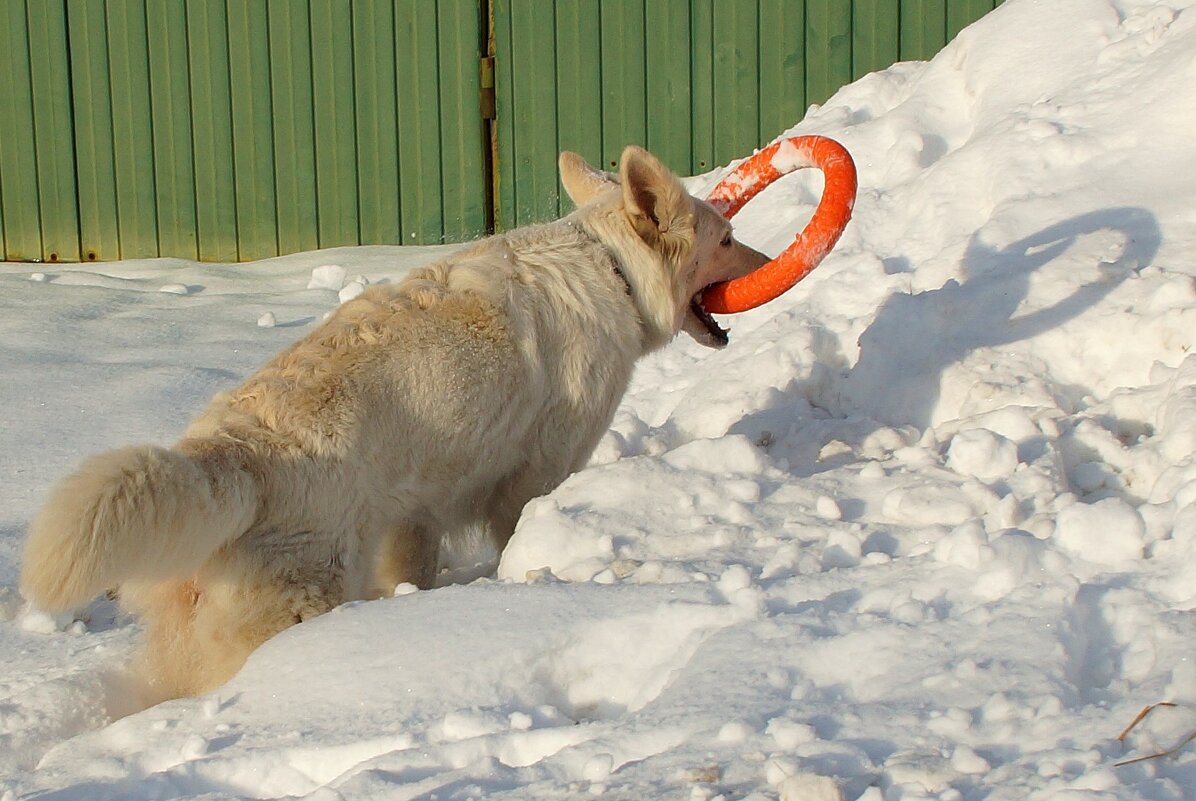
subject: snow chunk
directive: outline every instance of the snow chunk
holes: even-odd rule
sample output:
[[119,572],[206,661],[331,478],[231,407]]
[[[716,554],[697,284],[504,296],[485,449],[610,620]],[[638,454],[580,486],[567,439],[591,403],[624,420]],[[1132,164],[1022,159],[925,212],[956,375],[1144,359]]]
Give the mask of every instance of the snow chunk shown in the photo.
[[770,161],[771,167],[784,174],[811,165],[811,161],[808,155],[792,143],[789,139],[785,139],[780,144]]
[[339,291],[338,296],[341,303],[345,303],[361,295],[369,284],[368,280],[365,276],[359,275],[347,282]]
[[732,721],[722,725],[717,734],[716,737],[719,742],[736,744],[745,742],[750,737],[754,734],[753,729],[746,723],[739,721]]
[[854,567],[859,564],[862,553],[862,548],[859,538],[850,532],[842,529],[835,529],[830,532],[822,556],[821,562],[823,570]]
[[1098,564],[1117,565],[1143,557],[1145,526],[1141,515],[1124,501],[1117,498],[1108,498],[1092,504],[1076,503],[1063,509],[1058,513],[1054,537],[1055,542],[1070,554]]
[[779,792],[781,801],[842,801],[843,796],[839,787],[835,781],[829,777],[802,773],[787,777],[779,784]]
[[334,264],[330,264],[317,267],[312,270],[310,280],[307,286],[308,289],[325,289],[339,292],[344,285],[346,277],[346,271],[344,267]]
[[506,730],[510,724],[509,717],[500,716],[496,713],[471,710],[459,710],[448,713],[443,719],[441,725],[441,732],[444,739],[450,742],[460,741],[493,734]]
[[1016,444],[1003,436],[987,429],[972,429],[957,433],[952,439],[948,451],[947,466],[956,472],[974,477],[982,481],[991,482],[1010,476],[1019,464]]
[[924,747],[895,753],[887,758],[883,765],[883,777],[891,786],[910,785],[919,786],[932,793],[936,793],[947,787],[949,782],[958,775],[942,752]]
[[51,613],[29,605],[22,610],[18,617],[18,623],[21,629],[28,632],[40,634],[51,634],[62,631],[66,631],[75,621],[74,612]]
[[973,586],[974,592],[986,600],[995,601],[1007,595],[1021,585],[1041,578],[1044,568],[1063,568],[1057,563],[1062,559],[1058,555],[1048,551],[1047,547],[1031,533],[1014,528],[993,535],[988,546],[982,550],[984,567]]
[[787,750],[792,750],[802,745],[815,741],[818,737],[813,727],[807,724],[803,724],[783,717],[776,717],[768,722],[765,732],[775,740],[778,747]]
[[761,452],[749,438],[739,435],[732,435],[716,439],[699,439],[676,448],[664,457],[666,462],[679,470],[696,470],[710,472],[716,469],[720,472],[755,474],[764,472],[767,463]]
[[977,511],[966,493],[958,487],[928,484],[897,488],[885,496],[883,503],[884,514],[896,520],[917,526],[942,525],[957,525],[974,517]]
[[589,758],[586,762],[582,770],[582,776],[585,780],[593,782],[599,782],[608,778],[614,767],[614,760],[612,755],[608,753],[599,753]]
[[959,745],[953,752],[950,760],[952,767],[964,774],[979,775],[989,771],[991,766],[984,758],[980,756],[971,748],[965,745]]
[[934,559],[947,564],[952,564],[970,570],[977,570],[985,563],[993,559],[993,553],[987,544],[987,540],[983,526],[979,521],[970,521],[957,527],[936,542],[933,551]]
[[817,498],[815,505],[815,513],[823,519],[836,521],[842,519],[842,512],[840,507],[833,497],[822,495]]

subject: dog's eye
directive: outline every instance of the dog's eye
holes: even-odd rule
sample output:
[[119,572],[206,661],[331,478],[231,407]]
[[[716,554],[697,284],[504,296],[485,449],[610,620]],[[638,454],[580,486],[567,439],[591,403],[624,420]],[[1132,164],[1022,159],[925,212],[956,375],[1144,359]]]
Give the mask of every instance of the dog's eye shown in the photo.
[[730,247],[732,240],[732,235],[728,231],[724,236],[720,243],[720,247]]

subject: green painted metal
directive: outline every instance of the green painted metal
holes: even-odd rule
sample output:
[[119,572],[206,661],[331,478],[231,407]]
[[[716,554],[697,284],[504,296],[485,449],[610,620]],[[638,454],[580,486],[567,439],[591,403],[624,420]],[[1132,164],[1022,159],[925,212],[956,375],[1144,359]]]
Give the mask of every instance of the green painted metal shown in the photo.
[[120,254],[120,241],[116,199],[116,178],[112,120],[111,90],[107,52],[107,27],[104,0],[75,0],[68,17],[73,89],[75,152],[78,180],[78,199],[82,261],[116,260]]
[[[514,131],[516,143],[511,155],[514,161],[514,174],[507,186],[514,191],[513,202],[505,207],[514,209],[518,220],[548,219],[555,215],[559,209],[556,173],[556,154],[558,143],[557,95],[555,77],[556,29],[548,20],[554,18],[554,8],[536,0],[510,0],[511,27],[520,35],[520,48],[510,51],[510,73],[512,77],[512,102],[523,124]],[[601,96],[580,98],[594,104],[601,104]],[[503,130],[504,115],[501,107],[498,112],[499,130]],[[502,164],[507,157],[500,150],[498,160]]]
[[640,142],[667,163],[690,165],[693,159],[693,140],[690,121],[693,117],[692,61],[689,57],[691,7],[686,3],[674,3],[657,6],[649,2],[645,16],[645,70],[653,79],[645,81],[646,103],[646,140]]
[[806,10],[807,96],[810,102],[820,103],[827,99],[840,86],[850,81],[852,76],[852,4],[841,0],[806,0]]
[[3,226],[5,252],[11,258],[40,260],[43,254],[38,198],[38,179],[28,22],[24,3],[0,3],[0,100],[5,111],[0,116],[0,216]]
[[796,123],[810,103],[824,103],[840,86],[900,59],[930,59],[962,27],[995,7],[996,0],[601,0],[494,0],[497,120],[496,226],[503,228],[555,216],[563,210],[555,170],[559,149],[577,150],[592,163],[611,170],[626,143],[646,144],[670,167],[683,174],[700,173],[751,153]]
[[947,42],[947,0],[900,0],[899,13],[899,55],[902,60],[912,60],[925,58],[941,49]]
[[[569,205],[557,185],[556,154],[567,148],[610,170],[627,143],[644,144],[679,173],[696,174],[745,155],[790,127],[811,103],[823,103],[837,87],[897,59],[929,58],[960,29],[998,4],[996,0],[4,0],[0,9],[0,255],[8,259],[91,260],[167,255],[218,261],[247,260],[313,248],[362,243],[428,243],[469,239],[488,230],[557,216]],[[485,122],[480,59],[492,58],[495,121]]]
[[398,129],[396,67],[393,53],[395,10],[391,0],[370,0],[356,4],[353,15],[354,78],[358,172],[357,181],[360,238],[366,242],[401,242],[400,221],[400,194],[398,190]]
[[479,61],[485,44],[485,0],[3,0],[0,4],[0,155],[0,258],[29,260],[99,260],[166,255],[217,261],[251,260],[301,250],[362,243],[432,243],[473,238],[488,229],[485,127],[481,119]]
[[343,91],[352,86],[354,54],[350,0],[310,0],[312,30],[322,34],[311,38],[316,162],[318,237],[321,248],[356,244],[358,240],[357,224],[358,214],[357,199],[356,128],[353,91]]
[[855,77],[886,68],[899,59],[899,0],[857,0],[853,5],[852,34],[852,73]]
[[751,153],[761,142],[759,127],[759,108],[762,101],[759,89],[759,9],[757,3],[731,3],[715,2],[713,22],[716,38],[714,44],[714,106],[718,135],[715,140],[714,161],[724,163]]
[[268,125],[273,149],[275,192],[276,200],[271,200],[277,215],[277,250],[282,253],[310,250],[318,247],[317,197],[310,41],[311,33],[307,4],[301,0],[284,0],[283,13],[270,13],[268,23],[268,57],[272,119],[261,121],[260,125]]
[[952,39],[965,27],[991,10],[998,4],[992,0],[952,0],[948,4],[947,12],[946,33],[948,41]]
[[145,4],[142,0],[108,0],[106,4],[107,27],[117,211],[121,259],[159,256],[155,179],[154,175],[152,107],[150,98],[148,40]]
[[42,260],[50,262],[79,260],[80,251],[73,143],[65,134],[71,127],[71,100],[69,90],[69,67],[66,54],[61,46],[67,36],[65,12],[61,4],[52,0],[27,0],[35,141],[37,149],[38,191],[37,202],[41,220]]
[[[601,162],[608,168],[617,167],[623,148],[628,144],[645,145],[647,136],[645,29],[643,0],[621,0],[602,4],[599,23],[600,39],[600,59],[599,68],[602,90],[602,143]],[[567,48],[573,44],[567,40],[558,42],[558,47]]]
[[402,198],[401,221],[404,244],[439,241],[443,235],[444,223],[441,190],[443,180],[440,158],[441,132],[437,68],[438,39],[435,35],[437,4],[426,0],[396,0],[396,38],[397,70],[403,81],[399,89],[399,178]]
[[[279,210],[292,200],[276,191],[276,170],[279,166],[273,140],[275,113],[272,103],[272,80],[269,39],[261,34],[268,29],[267,0],[241,0],[227,4],[231,82],[231,96],[234,184],[238,237],[238,256],[240,260],[255,260],[280,253]],[[315,244],[315,236],[305,239],[298,240],[305,245]],[[288,76],[294,80],[311,77],[307,74]]]
[[443,240],[460,241],[474,237],[480,232],[478,221],[487,219],[485,150],[490,145],[485,139],[480,117],[480,64],[484,31],[482,8],[465,3],[440,2],[438,6],[437,30],[438,52],[441,183],[443,210]]
[[232,159],[226,157],[233,149],[231,87],[232,79],[227,31],[228,24],[225,4],[213,2],[190,3],[186,5],[186,24],[189,35],[189,65],[195,181],[196,225],[198,258],[203,261],[232,262],[238,259],[235,178]]
[[[602,104],[593,100],[600,97],[602,90],[600,16],[599,0],[581,0],[573,3],[562,3],[555,7],[555,41],[571,42],[570,46],[557,50],[555,75],[556,113],[558,132],[554,134],[556,149],[579,152],[596,161],[602,153]],[[520,74],[521,81],[530,76]],[[550,182],[555,185],[555,175]]]
[[800,119],[807,108],[806,81],[805,0],[760,0],[761,35],[759,45],[760,49],[759,92],[763,100],[760,104],[760,135],[762,142],[773,139]]
[[198,258],[197,237],[196,185],[192,137],[191,98],[187,79],[189,71],[185,0],[156,0],[145,5],[147,30],[155,33],[147,38],[149,61],[150,95],[153,124],[153,155],[158,232],[158,251],[192,259]]
[[[716,119],[714,93],[715,73],[714,54],[715,33],[714,29],[713,0],[694,0],[690,4],[691,15],[690,19],[691,103],[691,121],[692,136],[691,167],[694,172],[706,171],[718,165],[715,159],[715,144],[720,120]],[[677,165],[669,165],[678,169]]]
[[[494,215],[499,227],[511,227],[520,217],[516,211],[516,169],[519,157],[515,136],[516,129],[524,127],[514,123],[515,72],[513,68],[515,50],[512,38],[512,4],[516,0],[491,0],[491,56],[500,51],[507,54],[506,58],[494,60],[494,86],[496,124],[493,129],[493,181]],[[505,124],[497,124],[497,117],[502,117]]]

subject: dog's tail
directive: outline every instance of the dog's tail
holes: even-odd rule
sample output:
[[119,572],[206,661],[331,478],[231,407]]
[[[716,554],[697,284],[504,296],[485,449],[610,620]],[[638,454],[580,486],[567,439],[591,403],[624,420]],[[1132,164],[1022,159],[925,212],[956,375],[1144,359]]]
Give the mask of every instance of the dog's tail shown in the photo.
[[20,587],[25,597],[46,610],[68,610],[127,580],[160,580],[193,575],[215,550],[244,533],[254,521],[258,506],[258,486],[247,466],[249,454],[237,447],[207,440],[184,440],[175,450],[149,446],[128,447],[91,457],[55,487],[39,516],[33,522],[26,545]]

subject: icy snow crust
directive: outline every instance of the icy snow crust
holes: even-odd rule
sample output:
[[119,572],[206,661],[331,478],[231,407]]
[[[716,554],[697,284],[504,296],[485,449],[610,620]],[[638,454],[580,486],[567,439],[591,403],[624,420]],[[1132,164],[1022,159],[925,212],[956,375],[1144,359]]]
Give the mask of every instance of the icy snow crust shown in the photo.
[[[51,483],[89,452],[136,441],[169,442],[208,399],[310,328],[357,284],[392,280],[444,250],[378,247],[321,252],[232,267],[155,260],[101,266],[0,266],[0,799],[438,798],[821,799],[1191,799],[1196,796],[1196,744],[1171,757],[1117,767],[1115,762],[1173,747],[1196,726],[1196,355],[1188,354],[1196,334],[1196,12],[1191,3],[1009,0],[930,62],[901,64],[848,86],[786,134],[820,133],[842,140],[858,161],[861,189],[852,224],[821,268],[782,299],[732,319],[732,345],[715,354],[681,339],[643,364],[591,466],[530,506],[498,568],[464,551],[441,589],[344,607],[268,641],[220,692],[135,712],[118,672],[137,627],[100,600],[78,621],[25,610],[15,588],[23,533]],[[769,253],[785,249],[814,206],[821,179],[807,170],[772,186],[736,217],[741,237]],[[1125,738],[1115,738],[1145,704],[1168,700]],[[719,173],[690,181],[702,194]]]

